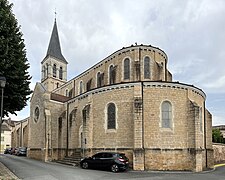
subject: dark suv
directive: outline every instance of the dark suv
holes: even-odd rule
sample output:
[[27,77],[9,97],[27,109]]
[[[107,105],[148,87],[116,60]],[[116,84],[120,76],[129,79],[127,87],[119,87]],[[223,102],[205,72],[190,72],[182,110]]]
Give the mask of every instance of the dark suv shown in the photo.
[[112,172],[125,171],[129,166],[129,161],[125,154],[116,152],[99,152],[91,157],[85,158],[80,161],[80,166],[84,169],[90,168],[97,169],[108,169],[112,171]]

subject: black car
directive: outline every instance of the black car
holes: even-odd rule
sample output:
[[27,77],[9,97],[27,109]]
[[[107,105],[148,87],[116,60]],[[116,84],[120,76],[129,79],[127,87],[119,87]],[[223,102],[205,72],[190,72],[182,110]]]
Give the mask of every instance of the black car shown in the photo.
[[80,166],[84,169],[90,168],[95,169],[108,169],[112,171],[112,172],[125,171],[129,166],[129,161],[125,154],[116,152],[99,152],[91,157],[85,158],[80,161]]

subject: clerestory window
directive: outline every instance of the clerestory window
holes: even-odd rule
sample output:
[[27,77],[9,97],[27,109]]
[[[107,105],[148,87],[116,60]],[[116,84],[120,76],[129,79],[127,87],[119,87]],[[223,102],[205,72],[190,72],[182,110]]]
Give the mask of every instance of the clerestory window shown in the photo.
[[126,58],[124,61],[124,80],[130,79],[130,59]]
[[150,58],[149,57],[145,57],[144,60],[144,77],[145,79],[149,79],[150,77]]

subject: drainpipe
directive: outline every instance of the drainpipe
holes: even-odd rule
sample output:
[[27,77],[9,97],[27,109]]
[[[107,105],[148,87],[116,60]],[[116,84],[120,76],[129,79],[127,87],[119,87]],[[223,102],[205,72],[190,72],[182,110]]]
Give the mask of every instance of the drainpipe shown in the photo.
[[144,171],[145,169],[145,153],[144,138],[144,134],[145,136],[144,131],[144,93],[143,88],[144,84],[145,83],[141,82],[141,89],[142,103],[142,147],[143,151],[144,155],[143,153],[144,159],[143,158],[144,164]]
[[69,117],[68,119],[69,115],[69,102],[67,102],[67,112],[66,116],[67,126],[67,132],[66,145],[66,158],[68,156],[68,152],[69,142],[69,130],[68,132],[69,128],[68,124],[69,120]]
[[206,142],[207,144],[206,137],[207,133],[206,132],[206,113],[205,104],[205,100],[204,103],[204,141],[205,155],[206,167],[208,167],[207,151],[207,149]]
[[22,124],[22,120],[20,123],[20,147],[22,147],[22,141],[23,135]]

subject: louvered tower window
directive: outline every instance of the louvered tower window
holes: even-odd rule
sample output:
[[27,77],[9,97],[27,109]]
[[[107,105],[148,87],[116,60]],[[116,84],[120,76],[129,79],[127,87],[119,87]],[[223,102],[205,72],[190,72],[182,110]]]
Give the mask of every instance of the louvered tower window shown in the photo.
[[161,111],[162,119],[162,128],[171,128],[172,124],[172,106],[170,102],[168,101],[164,101],[162,104],[161,110],[162,112]]
[[56,77],[56,64],[54,64],[53,67],[53,77]]
[[59,72],[59,79],[61,79],[62,81],[63,77],[63,69],[64,68],[60,67]]
[[110,129],[115,129],[116,127],[116,108],[114,103],[110,103],[108,104],[107,113],[107,128]]

